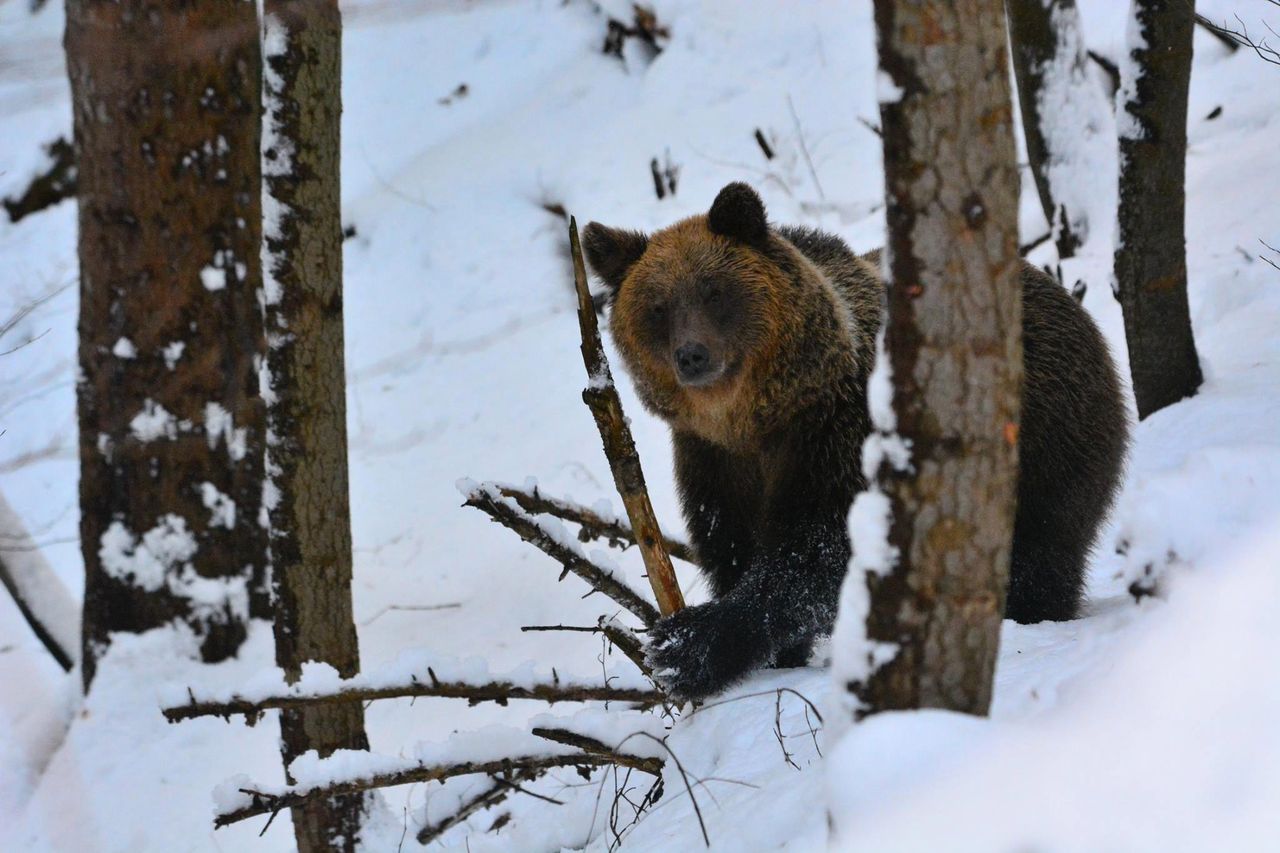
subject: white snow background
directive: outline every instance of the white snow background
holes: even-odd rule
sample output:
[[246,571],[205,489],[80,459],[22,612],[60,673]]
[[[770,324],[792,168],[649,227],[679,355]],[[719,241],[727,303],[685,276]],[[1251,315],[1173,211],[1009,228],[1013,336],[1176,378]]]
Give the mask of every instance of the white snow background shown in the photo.
[[[762,192],[774,221],[823,226],[865,251],[884,239],[879,139],[859,121],[878,121],[870,3],[658,0],[654,5],[672,40],[652,64],[632,45],[625,63],[600,53],[605,19],[586,1],[349,0],[345,14],[343,220],[358,231],[346,244],[345,293],[356,609],[365,671],[386,671],[406,649],[461,659],[482,656],[494,673],[533,663],[583,677],[600,672],[598,638],[518,631],[523,624],[591,624],[607,605],[571,577],[556,585],[558,566],[460,502],[456,479],[537,480],[549,494],[618,504],[591,417],[578,398],[584,379],[562,221],[541,206],[558,203],[580,220],[652,229],[705,209],[724,182],[748,179]],[[1280,830],[1280,431],[1280,277],[1260,239],[1280,247],[1280,71],[1245,49],[1234,54],[1198,29],[1189,121],[1187,233],[1191,312],[1206,379],[1201,393],[1139,424],[1121,503],[1096,552],[1086,615],[1072,623],[1005,627],[990,720],[934,712],[883,715],[836,738],[810,738],[802,701],[784,694],[780,719],[789,765],[775,735],[775,687],[792,687],[831,713],[831,673],[820,668],[760,673],[728,695],[765,694],[709,707],[676,723],[667,742],[689,772],[715,850],[823,849],[831,809],[840,850],[1273,850]],[[253,728],[211,719],[169,726],[159,714],[160,697],[190,685],[212,692],[261,683],[272,663],[270,628],[258,626],[237,660],[209,668],[189,662],[193,642],[171,629],[115,643],[86,702],[32,637],[9,598],[0,595],[0,851],[279,851],[293,848],[287,813],[258,838],[264,818],[213,832],[213,789],[240,773],[269,786],[282,783],[274,715]],[[58,290],[0,343],[32,343],[0,359],[0,489],[74,595],[81,589],[74,402],[76,297],[75,206],[70,201],[13,225],[0,221],[0,315]],[[43,160],[39,146],[71,130],[57,1],[32,16],[25,0],[0,0],[0,196],[19,193]],[[563,807],[521,796],[445,835],[434,849],[545,851],[611,846],[598,790],[568,771],[535,784]],[[447,754],[449,736],[493,726],[525,728],[544,704],[483,705],[425,699],[373,703],[366,713],[374,751],[392,758]],[[413,849],[415,828],[447,811],[477,780],[389,789],[369,850]],[[703,844],[688,792],[669,769],[664,799],[622,838],[627,850],[696,850]],[[1089,284],[1085,301],[1126,366],[1119,308],[1108,290],[1112,223],[1094,223],[1089,246],[1065,271]],[[665,428],[644,412],[619,376],[659,518],[680,532]],[[1087,46],[1116,62],[1124,47],[1126,2],[1080,0]],[[1239,14],[1255,33],[1280,16],[1261,0],[1203,0],[1198,10],[1218,21]],[[676,195],[657,201],[647,164],[667,157],[681,168]],[[1022,204],[1024,240],[1046,229],[1028,175]],[[1136,604],[1125,589],[1150,571],[1158,593]],[[637,554],[618,557],[632,583],[644,588]],[[689,566],[678,566],[692,600],[705,595]],[[777,155],[767,162],[752,136],[760,127]],[[1079,176],[1105,194],[1113,175]],[[486,832],[500,810],[514,819],[497,833]],[[616,16],[629,17],[628,3],[604,2]],[[467,95],[441,103],[464,82]]]

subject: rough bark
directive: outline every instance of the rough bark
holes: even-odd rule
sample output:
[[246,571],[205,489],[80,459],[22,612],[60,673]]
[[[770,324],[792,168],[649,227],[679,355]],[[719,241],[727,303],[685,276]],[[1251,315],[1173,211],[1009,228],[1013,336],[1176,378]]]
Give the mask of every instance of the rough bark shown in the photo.
[[[289,681],[297,680],[306,661],[326,662],[348,679],[359,671],[359,652],[351,598],[352,556],[348,482],[342,294],[342,230],[340,214],[341,19],[336,0],[265,0],[263,5],[267,50],[267,132],[262,156],[268,199],[265,249],[268,412],[268,451],[270,554],[275,602],[276,659]],[[325,756],[337,749],[368,749],[361,703],[340,703],[287,708],[280,714],[284,765],[311,749]],[[299,851],[355,850],[366,805],[363,793],[300,802],[291,810]]]
[[79,198],[80,319],[78,406],[81,470],[81,534],[86,574],[82,661],[86,689],[112,632],[138,632],[181,619],[196,631],[205,661],[232,656],[242,642],[249,613],[265,613],[264,532],[257,522],[261,496],[263,417],[256,362],[265,349],[260,312],[260,49],[255,6],[236,0],[198,0],[177,4],[130,0],[67,0],[65,43],[73,103]]
[[571,218],[569,232],[582,343],[581,348],[589,383],[582,396],[596,421],[617,489],[624,505],[661,614],[666,616],[684,608],[683,597],[648,494],[641,465],[627,420],[623,412],[600,337],[595,307],[588,289],[586,273],[575,220]]
[[1028,158],[1046,221],[1050,224],[1060,260],[1072,257],[1089,232],[1088,212],[1074,195],[1080,188],[1069,186],[1072,174],[1054,167],[1080,159],[1081,150],[1102,128],[1068,126],[1060,114],[1070,99],[1077,103],[1076,116],[1090,116],[1083,104],[1098,95],[1087,74],[1087,61],[1075,0],[1006,0],[1011,49]]
[[878,483],[890,500],[889,543],[898,551],[896,565],[884,576],[869,575],[871,602],[866,634],[873,642],[895,644],[896,654],[853,689],[866,711],[935,707],[980,714],[988,711],[1007,581],[1014,519],[1021,370],[1021,298],[1016,223],[1018,183],[1005,52],[1004,15],[1001,0],[876,1],[880,67],[902,94],[882,106],[889,236],[890,280],[885,345],[891,367],[897,431],[909,444],[911,465],[904,471],[887,462],[878,471]]
[[1132,381],[1140,419],[1168,405],[1195,394],[1202,380],[1188,309],[1185,240],[1185,196],[1186,122],[1195,10],[1192,0],[1133,0],[1130,25],[1139,29],[1145,47],[1134,49],[1122,69],[1120,155],[1119,243],[1115,254],[1115,291],[1123,312]]

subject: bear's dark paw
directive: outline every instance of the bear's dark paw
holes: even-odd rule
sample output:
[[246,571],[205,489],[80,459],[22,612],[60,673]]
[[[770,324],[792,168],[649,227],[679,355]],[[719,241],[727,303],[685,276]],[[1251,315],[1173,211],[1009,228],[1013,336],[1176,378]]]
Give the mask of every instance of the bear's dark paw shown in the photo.
[[754,631],[737,609],[722,601],[687,608],[657,622],[649,630],[646,658],[659,685],[674,698],[684,701],[697,701],[724,690],[763,662],[763,650],[758,647],[761,634],[758,626]]

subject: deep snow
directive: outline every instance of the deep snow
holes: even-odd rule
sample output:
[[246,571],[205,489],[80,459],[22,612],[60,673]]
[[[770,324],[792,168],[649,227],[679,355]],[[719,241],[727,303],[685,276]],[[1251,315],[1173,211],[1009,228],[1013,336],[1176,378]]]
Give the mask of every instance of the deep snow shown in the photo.
[[[654,4],[672,39],[654,63],[630,49],[627,64],[598,52],[606,25],[588,2],[345,1],[343,220],[357,229],[345,252],[356,613],[366,671],[386,670],[407,648],[460,658],[483,655],[494,672],[535,664],[584,675],[600,671],[598,637],[518,631],[523,624],[593,624],[605,607],[547,559],[459,502],[458,477],[518,482],[531,474],[547,494],[618,504],[590,416],[579,400],[583,379],[562,220],[542,206],[558,204],[580,220],[652,229],[705,208],[723,183],[745,178],[762,191],[774,220],[824,226],[865,250],[883,239],[879,139],[858,120],[878,120],[870,3],[664,0]],[[979,721],[936,712],[879,717],[836,741],[786,687],[803,694],[831,719],[830,674],[821,668],[760,674],[673,727],[667,744],[700,783],[693,789],[716,850],[818,849],[826,843],[829,802],[845,849],[1098,850],[1261,849],[1280,832],[1280,697],[1275,666],[1280,500],[1280,277],[1260,239],[1280,247],[1276,168],[1280,70],[1197,32],[1188,160],[1188,253],[1193,321],[1207,381],[1201,394],[1139,424],[1121,503],[1097,550],[1086,617],[1061,625],[1005,626],[992,719]],[[87,702],[29,634],[9,599],[0,595],[0,850],[290,850],[287,814],[258,839],[261,820],[213,833],[213,789],[236,774],[279,785],[276,721],[164,723],[159,701],[189,683],[214,692],[260,682],[272,661],[269,630],[256,627],[238,660],[210,668],[189,663],[192,640],[172,630],[116,643]],[[73,594],[82,588],[76,513],[74,204],[66,203],[15,225],[0,222],[0,318],[30,299],[57,292],[0,342],[30,344],[0,360],[0,487]],[[20,190],[41,160],[40,145],[71,128],[57,2],[33,17],[22,0],[0,0],[0,196]],[[520,796],[452,831],[437,847],[510,850],[607,849],[611,777],[602,800],[571,771],[535,783],[562,807]],[[501,707],[422,699],[375,703],[366,711],[374,751],[392,757],[489,725],[524,727],[546,707],[528,702]],[[389,791],[370,849],[413,848],[413,832],[479,783],[463,779]],[[669,771],[662,801],[625,836],[625,850],[697,849],[702,843],[689,794]],[[1093,224],[1094,250],[1064,265],[1067,280],[1088,282],[1086,302],[1126,366],[1119,310],[1109,292],[1109,223]],[[666,435],[619,379],[660,519],[679,531]],[[1080,0],[1087,44],[1115,61],[1124,47],[1124,2]],[[1200,12],[1222,21],[1239,12],[1254,32],[1280,15],[1259,0],[1201,0]],[[677,194],[655,200],[648,162],[668,155],[680,168]],[[1028,178],[1021,211],[1026,240],[1046,229]],[[635,587],[646,588],[635,553],[617,559]],[[690,599],[704,595],[689,566],[679,566]],[[1137,579],[1157,593],[1136,604],[1126,590]],[[777,155],[766,161],[752,134],[759,127]],[[503,811],[514,819],[497,833],[485,832]]]

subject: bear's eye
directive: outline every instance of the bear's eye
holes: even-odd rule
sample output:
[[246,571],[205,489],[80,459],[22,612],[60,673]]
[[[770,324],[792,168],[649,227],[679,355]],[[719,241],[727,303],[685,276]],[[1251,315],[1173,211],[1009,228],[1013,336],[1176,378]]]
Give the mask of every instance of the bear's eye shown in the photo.
[[662,321],[665,319],[667,311],[667,305],[660,303],[653,305],[650,309],[650,318],[656,322]]
[[705,290],[705,294],[704,298],[706,303],[713,306],[719,304],[722,298],[722,289],[717,285],[709,285]]

